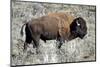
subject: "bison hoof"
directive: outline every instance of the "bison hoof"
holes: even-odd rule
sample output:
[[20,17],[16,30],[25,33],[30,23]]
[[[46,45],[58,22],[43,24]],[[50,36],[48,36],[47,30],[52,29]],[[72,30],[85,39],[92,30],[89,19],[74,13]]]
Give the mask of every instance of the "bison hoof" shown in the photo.
[[41,53],[39,49],[36,49],[36,54],[40,54]]
[[61,47],[61,45],[59,45],[58,48],[59,50]]

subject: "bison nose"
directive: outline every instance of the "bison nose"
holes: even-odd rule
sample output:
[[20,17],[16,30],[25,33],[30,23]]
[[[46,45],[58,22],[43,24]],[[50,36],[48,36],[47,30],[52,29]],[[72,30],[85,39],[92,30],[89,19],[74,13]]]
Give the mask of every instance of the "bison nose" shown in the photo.
[[86,34],[82,34],[80,37],[82,40]]

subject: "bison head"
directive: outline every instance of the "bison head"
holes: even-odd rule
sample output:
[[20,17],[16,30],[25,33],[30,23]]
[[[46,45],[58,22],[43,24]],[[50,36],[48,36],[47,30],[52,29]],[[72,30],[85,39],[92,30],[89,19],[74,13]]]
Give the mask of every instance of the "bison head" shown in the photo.
[[79,38],[83,39],[83,37],[87,34],[87,30],[86,21],[81,17],[77,17],[79,18],[74,19],[70,26],[71,31],[69,31],[73,34],[74,34],[75,37],[79,37]]

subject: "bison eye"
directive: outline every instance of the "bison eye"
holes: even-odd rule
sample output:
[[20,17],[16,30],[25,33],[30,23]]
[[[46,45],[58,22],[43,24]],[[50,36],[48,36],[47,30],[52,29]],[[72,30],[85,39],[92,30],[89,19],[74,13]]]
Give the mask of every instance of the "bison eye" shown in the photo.
[[77,21],[76,20],[77,26],[80,26],[80,23]]

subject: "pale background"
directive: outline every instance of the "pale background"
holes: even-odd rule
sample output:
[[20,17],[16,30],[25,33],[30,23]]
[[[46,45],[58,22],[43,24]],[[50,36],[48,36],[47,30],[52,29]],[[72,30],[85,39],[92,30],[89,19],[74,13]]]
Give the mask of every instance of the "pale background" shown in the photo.
[[[0,27],[0,67],[9,67],[10,65],[10,0],[0,0],[0,24],[1,22]],[[81,4],[96,5],[97,7],[97,25],[96,23],[97,26],[97,61],[95,62],[89,62],[77,63],[73,63],[61,64],[47,65],[39,65],[36,67],[40,66],[41,67],[53,67],[51,66],[56,67],[67,67],[65,66],[75,67],[75,66],[79,67],[82,66],[80,67],[88,66],[95,67],[99,67],[100,61],[100,54],[99,50],[100,52],[99,37],[100,35],[99,36],[98,34],[100,34],[99,30],[100,25],[99,27],[100,22],[99,24],[100,10],[100,4],[99,0],[33,0],[36,1],[41,1],[52,2],[56,2],[57,4],[57,2],[75,4]]]

